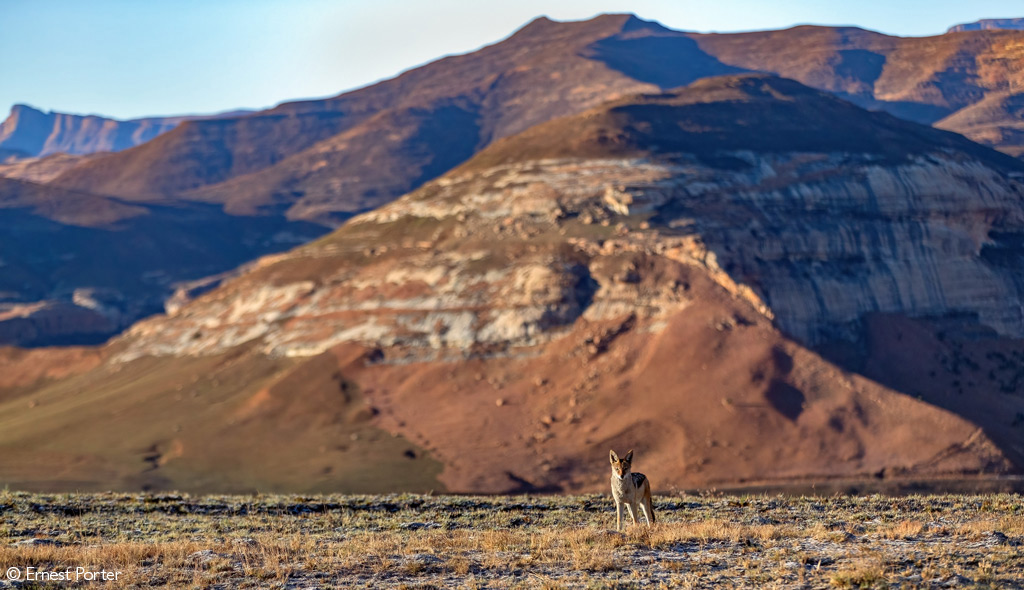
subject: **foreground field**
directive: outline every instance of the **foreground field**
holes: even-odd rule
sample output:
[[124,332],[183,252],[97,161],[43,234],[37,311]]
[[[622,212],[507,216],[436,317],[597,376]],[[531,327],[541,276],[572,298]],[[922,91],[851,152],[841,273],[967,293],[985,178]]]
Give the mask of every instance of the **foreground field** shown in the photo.
[[[794,498],[780,496],[660,497],[654,502],[658,523],[652,530],[632,526],[626,534],[615,533],[611,499],[597,495],[570,497],[296,496],[52,495],[0,492],[0,588],[63,588],[84,585],[114,588],[297,588],[352,587],[393,588],[627,588],[724,587],[849,588],[1024,587],[1024,499],[1020,495]],[[117,573],[116,580],[86,582],[83,572]],[[43,581],[40,572],[63,573],[69,580]]]

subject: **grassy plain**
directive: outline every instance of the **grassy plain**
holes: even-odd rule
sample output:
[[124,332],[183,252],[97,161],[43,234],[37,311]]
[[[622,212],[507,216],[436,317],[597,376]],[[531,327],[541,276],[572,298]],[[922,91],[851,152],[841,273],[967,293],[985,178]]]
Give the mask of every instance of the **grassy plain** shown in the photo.
[[[662,496],[655,499],[656,527],[632,527],[624,534],[613,532],[614,515],[610,498],[600,495],[485,497],[399,495],[379,496],[205,496],[126,494],[37,494],[0,491],[0,588],[63,588],[83,586],[113,588],[697,588],[728,587],[767,588],[1024,588],[1024,497],[1014,494],[973,495],[788,497],[784,496]],[[29,582],[23,578],[29,566],[39,571],[100,570],[121,572],[115,582]],[[22,581],[3,580],[10,567],[22,572]]]

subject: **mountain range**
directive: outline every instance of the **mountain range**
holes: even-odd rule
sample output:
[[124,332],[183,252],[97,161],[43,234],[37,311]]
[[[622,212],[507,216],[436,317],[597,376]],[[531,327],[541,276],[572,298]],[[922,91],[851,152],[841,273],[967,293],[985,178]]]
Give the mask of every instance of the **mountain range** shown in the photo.
[[[10,370],[0,414],[3,480],[18,488],[353,491],[442,489],[461,492],[594,491],[603,486],[605,448],[630,444],[649,458],[664,489],[839,478],[959,478],[1015,472],[1024,459],[1014,415],[1024,409],[1019,394],[998,391],[1016,379],[1011,359],[1023,353],[1018,236],[1024,227],[1022,162],[953,134],[860,108],[829,94],[771,75],[740,74],[699,80],[680,90],[626,96],[503,138],[445,175],[303,247],[266,258],[164,316],[140,322],[101,350],[8,353]],[[60,480],[26,468],[43,460],[60,467]],[[114,416],[122,426],[113,431],[103,416]],[[370,461],[376,478],[359,478]]]
[[[289,103],[246,116],[187,121],[139,146],[86,159],[39,182],[9,178],[0,183],[4,308],[0,308],[0,340],[17,344],[70,343],[129,329],[100,348],[0,349],[0,482],[26,489],[178,489],[200,491],[594,491],[603,488],[607,447],[632,446],[661,470],[650,474],[664,489],[854,478],[894,482],[1004,476],[1023,467],[1024,245],[1024,163],[1016,134],[1021,32],[986,30],[907,40],[853,28],[809,27],[729,35],[682,33],[630,15],[607,15],[580,22],[534,21],[505,40],[330,99]],[[167,313],[136,322],[163,301]]]
[[[1020,76],[1017,31],[994,31],[921,38],[897,38],[859,29],[804,26],[786,30],[735,34],[699,34],[680,32],[628,15],[609,15],[582,22],[559,23],[539,18],[500,43],[466,55],[447,58],[410,71],[391,80],[325,100],[286,103],[253,116],[190,122],[148,144],[86,163],[61,175],[55,182],[63,186],[136,200],[187,198],[219,203],[234,211],[254,211],[273,205],[287,208],[289,218],[336,221],[353,212],[371,209],[448,170],[491,142],[552,118],[577,112],[619,95],[673,88],[706,76],[752,71],[773,73],[837,95],[863,107],[955,131],[1016,156],[1022,152],[1015,98]],[[375,173],[368,174],[365,164],[372,153]],[[431,151],[430,146],[443,139],[444,149]]]
[[[137,205],[166,207],[162,211],[204,203],[230,217],[283,219],[276,223],[305,222],[327,231],[354,214],[378,207],[454,168],[491,143],[551,119],[577,113],[614,98],[640,92],[657,93],[710,76],[751,72],[773,73],[831,93],[857,105],[956,132],[1017,157],[1022,151],[1018,86],[1022,56],[1017,49],[1021,33],[1013,31],[979,31],[923,38],[900,38],[849,27],[798,27],[785,30],[735,34],[698,34],[675,31],[631,15],[606,15],[586,21],[561,23],[540,17],[501,42],[469,54],[445,58],[409,71],[393,79],[327,99],[293,102],[255,113],[184,121],[149,142],[114,153],[95,153],[80,161],[66,155],[55,155],[7,169],[17,179]],[[60,264],[42,260],[34,266],[41,289],[12,288],[0,302],[34,305],[41,300],[66,302],[75,288],[92,288],[88,283],[66,284],[50,273]],[[178,283],[195,280],[194,273],[173,274],[144,294],[152,302],[171,296]],[[228,266],[201,265],[215,274],[231,270]],[[58,259],[84,254],[76,251],[53,251]],[[140,317],[138,312],[122,309],[127,322]],[[133,274],[117,280],[137,284],[140,278]],[[269,250],[251,250],[250,259]],[[146,262],[124,265],[133,270]]]

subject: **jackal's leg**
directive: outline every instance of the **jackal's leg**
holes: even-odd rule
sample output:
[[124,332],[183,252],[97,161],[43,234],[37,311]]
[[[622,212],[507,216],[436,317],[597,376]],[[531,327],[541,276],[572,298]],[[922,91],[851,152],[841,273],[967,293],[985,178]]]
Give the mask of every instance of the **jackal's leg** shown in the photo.
[[622,528],[623,506],[623,503],[620,502],[616,502],[616,530],[621,532]]
[[649,527],[654,523],[653,517],[653,513],[650,502],[649,500],[645,499],[640,505],[640,509]]
[[633,524],[636,525],[637,523],[635,512],[636,512],[636,508],[631,504],[626,504],[626,508],[631,519]]
[[655,521],[652,505],[652,496],[649,482],[645,481],[644,483],[642,499],[642,504],[647,521],[649,526],[653,525]]

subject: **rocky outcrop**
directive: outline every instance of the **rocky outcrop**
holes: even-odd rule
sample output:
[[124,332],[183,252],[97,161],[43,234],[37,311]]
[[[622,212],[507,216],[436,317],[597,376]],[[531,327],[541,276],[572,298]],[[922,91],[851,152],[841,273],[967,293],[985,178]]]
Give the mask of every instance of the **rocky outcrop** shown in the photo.
[[[272,260],[175,314],[133,328],[129,356],[211,354],[254,340],[270,355],[315,355],[346,341],[384,348],[471,350],[476,346],[516,349],[549,341],[578,319],[603,320],[627,310],[653,318],[685,305],[686,297],[671,283],[646,284],[640,265],[662,258],[701,266],[723,287],[747,300],[805,346],[855,338],[859,319],[872,312],[925,316],[964,315],[1007,337],[1024,337],[1021,282],[1012,264],[993,264],[993,247],[1004,260],[1017,260],[1012,238],[1024,230],[1024,165],[948,134],[866,112],[792,82],[769,77],[739,76],[698,82],[678,94],[639,97],[532,129],[481,154],[466,166],[393,204],[355,218],[334,237]],[[282,280],[280,270],[307,266],[332,270]],[[566,152],[566,144],[592,158],[540,158]],[[507,240],[537,243],[531,247],[494,250]],[[831,129],[829,119],[842,117],[849,130]],[[597,157],[601,151],[649,157]],[[740,134],[732,121],[750,112]],[[805,134],[800,126],[820,125],[817,134]],[[698,133],[680,133],[700,120]],[[688,150],[659,156],[666,149]]]
[[[127,356],[215,354],[255,339],[269,355],[312,356],[346,341],[390,349],[471,351],[475,346],[528,347],[556,338],[579,317],[597,322],[630,312],[654,318],[685,306],[687,299],[677,284],[646,284],[636,260],[662,257],[706,268],[721,285],[757,306],[787,333],[810,346],[834,339],[854,339],[860,317],[875,311],[922,316],[966,315],[1008,337],[1024,338],[1020,278],[1008,267],[995,266],[983,253],[997,233],[1024,229],[1023,191],[1017,181],[975,162],[935,155],[892,167],[868,157],[787,155],[773,156],[735,153],[731,156],[747,163],[741,170],[725,171],[692,162],[666,164],[640,160],[544,161],[493,169],[480,176],[453,177],[429,186],[403,202],[353,219],[342,235],[363,236],[361,252],[350,252],[341,244],[313,246],[262,263],[262,269],[167,317],[145,322],[131,329]],[[488,249],[450,251],[443,239],[477,234],[544,237],[564,233],[571,248],[554,251],[538,246],[509,260]],[[325,276],[282,282],[274,276],[277,269],[315,264],[318,259],[340,265],[350,255],[354,261]],[[392,227],[416,228],[403,245],[386,245]],[[662,225],[639,229],[636,220],[656,214]],[[573,235],[567,228],[598,233],[600,240]],[[419,361],[436,358],[421,351]]]

